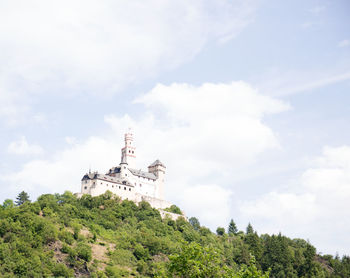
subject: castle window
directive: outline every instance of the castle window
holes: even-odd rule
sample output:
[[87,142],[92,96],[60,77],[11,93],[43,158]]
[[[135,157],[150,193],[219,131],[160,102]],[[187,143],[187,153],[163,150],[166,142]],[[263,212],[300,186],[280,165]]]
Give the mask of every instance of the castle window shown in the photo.
[[132,154],[134,154],[134,151],[132,151]]
[[87,180],[85,180],[85,183],[87,183]]
[[121,189],[121,186],[119,186],[119,189]]
[[126,190],[126,187],[124,187],[124,190]]
[[87,186],[85,186],[84,189],[87,189]]
[[112,185],[112,188],[114,188],[114,185]]
[[131,191],[131,188],[129,188],[129,191]]
[[127,176],[127,174],[124,175]]
[[121,182],[125,185],[126,183],[126,181]]

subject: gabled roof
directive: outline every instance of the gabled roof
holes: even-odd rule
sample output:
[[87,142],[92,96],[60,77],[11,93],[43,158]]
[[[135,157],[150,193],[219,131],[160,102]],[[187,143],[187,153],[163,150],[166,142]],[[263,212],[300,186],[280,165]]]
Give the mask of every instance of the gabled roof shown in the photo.
[[115,174],[120,173],[120,168],[122,167],[119,166],[115,166],[117,167],[113,167],[110,169],[109,170],[107,174]]
[[92,172],[94,173],[88,172],[90,173],[85,174],[82,179],[83,180],[90,180],[95,178],[98,173],[96,172]]
[[95,173],[91,173],[85,174],[83,178],[82,177],[82,181],[85,180],[96,180],[94,179],[102,180],[106,181],[123,185],[127,185],[133,187],[135,186],[128,181],[128,180],[116,177],[110,176],[111,175],[98,174],[96,171]]
[[150,165],[148,166],[151,167],[155,166],[160,165],[164,167],[166,166],[158,159],[155,161]]
[[153,173],[143,172],[145,171],[129,168],[128,168],[131,173],[136,176],[142,177],[154,180],[158,179],[157,178]]

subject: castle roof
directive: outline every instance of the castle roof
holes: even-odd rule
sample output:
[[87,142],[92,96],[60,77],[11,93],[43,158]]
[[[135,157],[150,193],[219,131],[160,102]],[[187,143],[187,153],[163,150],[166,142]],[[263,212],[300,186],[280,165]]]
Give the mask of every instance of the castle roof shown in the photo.
[[165,165],[158,159],[155,161],[150,165],[147,167],[151,167],[159,165],[165,167]]
[[110,176],[111,175],[100,174],[96,172],[92,173],[85,174],[83,178],[82,177],[82,181],[85,180],[92,180],[97,179],[106,181],[123,185],[126,185],[134,187],[135,186],[128,181],[128,180],[116,177]]
[[128,168],[129,170],[133,175],[145,178],[156,180],[157,178],[153,173],[145,172],[144,171],[130,168]]

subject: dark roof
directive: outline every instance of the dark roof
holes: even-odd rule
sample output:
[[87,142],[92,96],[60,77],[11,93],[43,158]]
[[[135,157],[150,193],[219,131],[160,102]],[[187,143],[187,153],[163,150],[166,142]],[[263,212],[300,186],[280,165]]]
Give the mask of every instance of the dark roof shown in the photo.
[[96,172],[94,173],[85,174],[82,180],[88,180],[97,179],[106,181],[118,184],[126,185],[134,187],[135,186],[128,181],[128,180],[111,176],[102,174],[99,174]]
[[158,159],[155,161],[150,165],[148,166],[151,167],[155,166],[160,165],[164,167],[166,166]]
[[119,166],[115,166],[117,167],[112,167],[108,172],[107,174],[111,174],[120,173],[120,171],[121,167]]
[[150,173],[135,169],[129,168],[128,168],[131,173],[136,176],[142,177],[154,180],[158,179],[157,178],[153,173]]
[[96,172],[92,172],[94,173],[88,172],[90,173],[85,174],[82,179],[83,180],[90,180],[95,178],[98,173]]

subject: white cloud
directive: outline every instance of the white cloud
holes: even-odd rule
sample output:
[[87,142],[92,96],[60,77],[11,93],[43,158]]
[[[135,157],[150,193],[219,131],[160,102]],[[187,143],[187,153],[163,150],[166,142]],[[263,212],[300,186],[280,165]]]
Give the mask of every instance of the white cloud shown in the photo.
[[43,194],[46,192],[54,193],[55,192],[62,192],[65,190],[70,190],[74,192],[80,190],[79,185],[81,177],[90,167],[97,169],[105,170],[114,165],[119,157],[118,144],[112,140],[108,141],[103,138],[92,136],[82,144],[71,145],[66,149],[56,153],[48,160],[40,159],[33,160],[25,164],[23,168],[18,172],[8,175],[5,180],[13,183],[13,191],[26,190],[34,194]]
[[304,237],[309,237],[319,250],[328,252],[335,254],[337,251],[342,254],[349,254],[350,241],[348,236],[350,232],[350,221],[348,215],[350,208],[350,146],[345,146],[336,148],[328,147],[324,148],[322,156],[315,159],[309,169],[305,170],[299,180],[288,193],[283,193],[271,192],[262,196],[254,201],[244,202],[241,208],[241,212],[246,218],[251,219],[256,222],[261,232],[270,232],[288,231],[291,236]]
[[39,155],[44,153],[44,151],[42,147],[38,145],[31,145],[29,144],[24,136],[23,135],[19,141],[17,141],[11,142],[8,147],[8,152],[12,154],[21,155]]
[[183,208],[185,211],[190,211],[192,215],[188,215],[189,217],[194,216],[201,216],[200,219],[203,223],[210,223],[210,227],[214,229],[223,224],[221,223],[228,223],[230,219],[230,198],[233,193],[229,190],[224,188],[217,185],[199,185],[187,188],[186,188],[183,194],[182,199]]
[[[144,168],[158,158],[167,166],[166,193],[168,199],[189,210],[187,214],[199,217],[203,224],[212,226],[228,218],[228,202],[231,192],[228,188],[232,180],[232,168],[252,165],[259,155],[268,150],[280,148],[277,137],[272,129],[263,122],[265,115],[284,111],[290,108],[287,104],[274,98],[261,95],[245,82],[233,82],[228,84],[205,84],[197,87],[186,84],[158,85],[148,93],[136,100],[137,104],[147,106],[146,112],[136,119],[126,115],[122,117],[111,115],[105,117],[105,122],[110,126],[102,134],[98,134],[70,145],[47,160],[35,160],[24,164],[23,168],[6,177],[6,181],[25,189],[30,189],[33,194],[41,194],[45,192],[61,192],[65,190],[80,191],[80,178],[90,168],[103,172],[120,163],[120,149],[123,143],[123,133],[131,126],[135,134],[138,162],[138,167]],[[212,214],[207,213],[212,207],[212,203],[202,202],[213,196],[213,201],[217,206],[217,211],[223,212],[214,222]],[[203,189],[203,195],[196,194]],[[190,197],[194,199],[191,207]]]
[[350,46],[350,40],[348,39],[344,39],[346,40],[343,40],[338,43],[338,47],[346,47]]
[[311,91],[320,88],[325,87],[330,85],[350,80],[350,73],[349,69],[344,68],[336,72],[332,71],[326,72],[310,72],[306,71],[302,72],[298,71],[299,72],[292,71],[283,73],[275,69],[273,69],[260,77],[261,79],[257,81],[258,85],[256,86],[264,93],[273,96],[283,96],[301,93]]
[[18,95],[18,98],[11,98],[11,106],[0,104],[0,114],[13,116],[21,111],[19,104],[28,104],[24,97],[30,99],[41,93],[52,94],[77,94],[81,92],[102,95],[114,93],[129,84],[157,74],[161,71],[172,69],[194,57],[209,42],[223,42],[237,35],[252,18],[252,13],[255,7],[255,0],[247,1],[240,0],[230,1],[203,0],[187,1],[156,0],[142,1],[105,1],[89,0],[49,2],[41,0],[32,2],[16,0],[8,2],[0,2],[0,70],[2,74],[0,85],[3,91],[0,95]]

